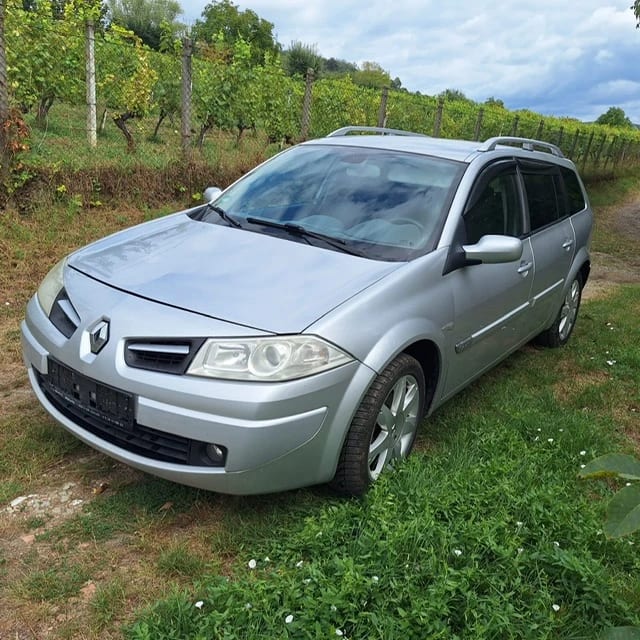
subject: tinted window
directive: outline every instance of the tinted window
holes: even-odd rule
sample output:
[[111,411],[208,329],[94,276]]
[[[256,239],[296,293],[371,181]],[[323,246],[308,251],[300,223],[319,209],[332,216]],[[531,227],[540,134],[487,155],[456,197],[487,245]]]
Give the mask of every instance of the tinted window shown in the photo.
[[582,190],[578,179],[575,173],[571,169],[562,168],[561,170],[568,199],[569,213],[571,215],[583,210],[586,204]]
[[532,232],[554,222],[564,215],[563,198],[559,182],[560,178],[559,174],[538,172],[534,173],[523,172],[523,176],[529,212],[530,226]]
[[489,182],[464,218],[467,243],[474,244],[484,235],[491,234],[518,236],[522,235],[522,219],[515,172],[496,176]]

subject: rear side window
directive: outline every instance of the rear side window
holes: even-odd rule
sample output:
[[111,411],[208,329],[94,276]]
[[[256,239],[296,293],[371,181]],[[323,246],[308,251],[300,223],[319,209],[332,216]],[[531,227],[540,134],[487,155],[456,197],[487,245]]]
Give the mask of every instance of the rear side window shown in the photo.
[[523,171],[522,175],[525,187],[529,212],[530,226],[532,232],[553,223],[564,216],[564,205],[559,173],[531,172]]
[[571,170],[566,168],[562,168],[561,171],[563,177],[568,200],[569,214],[572,215],[581,211],[585,208],[586,205],[583,193],[578,179],[575,173]]

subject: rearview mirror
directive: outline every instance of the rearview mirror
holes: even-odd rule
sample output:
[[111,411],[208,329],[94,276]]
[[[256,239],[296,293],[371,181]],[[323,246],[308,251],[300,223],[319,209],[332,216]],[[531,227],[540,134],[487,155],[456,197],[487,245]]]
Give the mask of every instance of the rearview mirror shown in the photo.
[[519,260],[523,251],[522,241],[518,238],[501,235],[484,235],[476,244],[463,246],[464,253],[467,260],[484,263],[504,263]]

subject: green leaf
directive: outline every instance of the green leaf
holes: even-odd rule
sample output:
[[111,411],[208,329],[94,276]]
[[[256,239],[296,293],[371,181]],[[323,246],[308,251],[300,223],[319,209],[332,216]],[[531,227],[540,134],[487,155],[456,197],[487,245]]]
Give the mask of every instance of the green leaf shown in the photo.
[[608,504],[607,513],[607,520],[604,526],[605,535],[610,538],[616,538],[630,534],[640,529],[640,484],[635,484],[623,488],[615,494]]
[[636,480],[640,480],[640,461],[630,455],[620,454],[607,454],[591,461],[577,474],[582,478],[607,477],[619,477],[625,479]]
[[640,627],[628,626],[623,627],[616,627],[605,630],[600,637],[600,640],[640,640]]

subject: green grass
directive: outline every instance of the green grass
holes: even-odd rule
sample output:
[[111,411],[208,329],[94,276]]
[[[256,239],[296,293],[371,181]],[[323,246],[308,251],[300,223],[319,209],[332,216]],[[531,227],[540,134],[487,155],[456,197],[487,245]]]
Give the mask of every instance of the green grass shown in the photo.
[[[630,412],[640,384],[639,349],[632,334],[640,308],[640,292],[631,286],[607,301],[587,303],[570,347],[559,351],[523,350],[450,402],[425,423],[417,451],[397,472],[384,477],[362,501],[340,501],[325,495],[300,501],[301,492],[290,494],[291,511],[282,518],[282,497],[256,519],[246,512],[228,514],[227,527],[240,533],[231,580],[215,573],[195,582],[193,589],[174,595],[143,612],[126,634],[129,638],[217,637],[232,638],[282,637],[329,638],[339,629],[348,638],[593,638],[604,626],[640,623],[640,587],[630,578],[640,570],[640,558],[633,540],[609,541],[600,534],[608,485],[582,483],[575,477],[583,461],[624,445],[620,424],[611,414],[612,401]],[[586,397],[579,378],[597,373],[606,376],[599,391]],[[610,318],[619,318],[617,332],[606,328]],[[605,364],[612,352],[618,356],[615,366]]]
[[[140,165],[160,169],[179,158],[181,153],[180,121],[172,124],[167,120],[161,127],[158,140],[151,139],[155,123],[154,117],[132,120],[130,126],[136,145],[135,153],[126,153],[126,140],[109,116],[106,121],[105,129],[98,137],[98,144],[94,149],[88,145],[85,125],[86,111],[85,107],[56,102],[51,109],[46,127],[42,129],[35,125],[35,114],[26,114],[26,120],[31,130],[29,149],[22,157],[27,167],[53,169],[64,167],[77,170],[104,165],[115,165],[125,169]],[[236,156],[239,150],[234,143],[235,137],[229,134],[215,131],[206,137],[202,152],[194,147],[192,155],[212,165],[218,164],[231,154]],[[256,144],[266,148],[266,138],[248,133],[245,138],[249,145]],[[245,155],[247,151],[245,146],[242,151]],[[71,146],[73,153],[68,153]]]
[[43,569],[36,569],[32,571],[14,586],[15,590],[23,597],[33,602],[44,601],[63,601],[78,595],[79,590],[89,577],[87,568],[77,563],[64,561],[57,565]]
[[[51,637],[119,637],[122,623],[125,638],[329,638],[339,630],[348,638],[594,638],[607,624],[640,624],[639,537],[613,542],[600,535],[606,502],[616,485],[577,480],[580,464],[607,451],[632,451],[639,438],[640,348],[637,341],[640,298],[637,286],[614,288],[607,298],[585,302],[569,346],[560,350],[523,349],[445,405],[425,423],[412,457],[397,472],[384,477],[362,501],[340,501],[322,487],[266,496],[236,497],[202,492],[132,472],[94,453],[58,427],[28,395],[19,344],[19,324],[26,302],[49,267],[68,251],[118,228],[168,212],[173,206],[134,208],[127,205],[84,209],[64,193],[50,206],[3,214],[0,234],[0,340],[7,358],[0,383],[0,508],[19,494],[42,493],[70,476],[85,493],[81,510],[63,518],[47,513],[4,518],[0,539],[0,608],[6,618],[17,615],[16,629],[48,623],[52,606],[66,606],[70,620]],[[620,236],[604,207],[637,191],[638,173],[619,181],[594,183],[589,190],[598,207],[595,247],[618,259],[638,254],[638,241]],[[19,555],[12,546],[28,531],[37,534],[31,550]],[[90,578],[98,588],[88,603],[79,604],[80,589]],[[108,476],[110,488],[95,496],[91,491]]]
[[92,625],[99,629],[103,629],[107,628],[116,620],[126,603],[127,598],[126,593],[126,586],[123,579],[118,577],[106,583],[96,590],[95,594],[90,603]]

